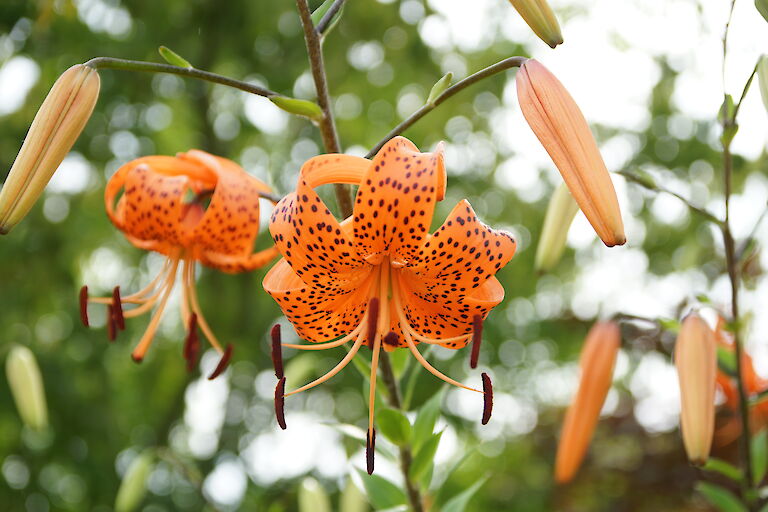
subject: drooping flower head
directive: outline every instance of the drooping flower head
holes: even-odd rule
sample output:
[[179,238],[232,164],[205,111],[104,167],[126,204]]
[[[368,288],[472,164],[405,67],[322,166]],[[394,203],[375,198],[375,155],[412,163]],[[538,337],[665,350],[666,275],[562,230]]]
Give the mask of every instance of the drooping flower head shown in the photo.
[[[109,305],[107,324],[111,340],[124,325],[124,319],[141,315],[157,306],[147,329],[132,354],[135,361],[141,361],[150,345],[176,280],[178,268],[182,265],[182,317],[189,330],[184,352],[190,369],[194,367],[199,349],[197,330],[198,325],[214,348],[222,354],[222,362],[214,376],[222,371],[231,353],[230,347],[225,351],[212,332],[201,311],[195,287],[195,261],[228,273],[246,272],[261,267],[278,255],[275,247],[253,253],[253,247],[259,228],[259,198],[270,194],[270,188],[233,162],[195,149],[176,156],[152,156],[136,159],[124,165],[110,178],[105,191],[105,204],[108,217],[135,247],[164,254],[168,258],[160,273],[147,287],[136,293],[121,297],[118,286],[110,298],[89,298],[85,286],[81,291],[81,310],[83,323],[88,326],[87,301]],[[135,304],[136,308],[123,310],[125,304]]]
[[[311,159],[303,165],[296,191],[283,198],[276,206],[270,222],[270,232],[283,257],[266,275],[263,288],[275,299],[300,336],[316,345],[285,345],[294,348],[313,350],[331,348],[352,342],[352,347],[339,364],[324,376],[292,392],[284,393],[285,377],[276,370],[279,381],[275,397],[279,423],[285,428],[282,407],[284,397],[309,389],[331,378],[349,363],[364,343],[372,349],[368,446],[368,471],[373,471],[374,405],[377,366],[381,347],[388,351],[405,346],[429,372],[449,383],[485,395],[484,424],[489,419],[492,393],[490,379],[483,373],[483,390],[468,387],[442,374],[425,360],[416,344],[434,344],[458,350],[474,339],[473,348],[478,348],[483,319],[503,299],[504,290],[494,275],[512,258],[517,244],[508,233],[496,231],[481,223],[466,199],[457,204],[441,227],[433,235],[428,233],[436,202],[444,199],[446,180],[442,144],[432,153],[422,153],[408,140],[398,136],[387,143],[372,160],[340,154],[323,155]],[[313,189],[329,182],[359,185],[352,216],[339,223]],[[473,349],[472,365],[476,365],[477,353]]]

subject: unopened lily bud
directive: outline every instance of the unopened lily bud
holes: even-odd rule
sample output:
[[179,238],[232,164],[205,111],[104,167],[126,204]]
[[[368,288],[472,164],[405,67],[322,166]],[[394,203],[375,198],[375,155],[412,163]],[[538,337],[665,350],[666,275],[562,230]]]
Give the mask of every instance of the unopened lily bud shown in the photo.
[[709,456],[714,430],[715,409],[714,404],[716,381],[716,344],[713,332],[702,318],[693,312],[683,322],[675,346],[675,362],[680,386],[681,402],[681,429],[686,452],[691,463],[698,465],[704,464]]
[[47,405],[42,377],[35,356],[26,346],[14,346],[10,351],[6,361],[6,372],[10,389],[20,416],[25,425],[36,430],[41,430],[48,425]]
[[537,248],[535,259],[535,268],[539,271],[547,271],[553,268],[559,261],[565,248],[569,229],[578,211],[578,206],[565,185],[561,184],[556,189],[549,202],[545,217],[541,235]]
[[624,244],[626,240],[620,209],[614,187],[591,131],[582,113],[573,99],[557,78],[536,60],[529,59],[522,65],[517,77],[518,98],[524,117],[556,165],[575,200],[603,242],[609,247]]
[[132,460],[125,473],[117,493],[115,504],[115,512],[130,512],[137,509],[144,499],[146,492],[147,480],[153,468],[154,462],[154,458],[153,454],[150,450],[146,450]]
[[764,55],[760,58],[757,69],[759,87],[762,99],[765,107],[768,112],[768,55]]
[[308,476],[302,482],[299,488],[298,497],[299,512],[331,512],[331,505],[329,496],[317,480]]
[[570,481],[577,471],[587,450],[612,381],[613,370],[621,339],[619,327],[615,322],[598,322],[590,330],[585,341],[580,358],[580,379],[575,398],[567,410],[564,424],[557,452],[555,470],[555,478],[558,483],[565,483]]
[[563,39],[559,24],[551,8],[545,0],[510,0],[510,2],[533,31],[539,38],[552,48],[563,43]]
[[7,178],[0,192],[0,234],[8,233],[28,212],[39,197],[53,174],[72,147],[90,117],[98,97],[100,86],[100,80],[96,69],[80,64],[71,67],[60,76],[49,93],[36,115]]

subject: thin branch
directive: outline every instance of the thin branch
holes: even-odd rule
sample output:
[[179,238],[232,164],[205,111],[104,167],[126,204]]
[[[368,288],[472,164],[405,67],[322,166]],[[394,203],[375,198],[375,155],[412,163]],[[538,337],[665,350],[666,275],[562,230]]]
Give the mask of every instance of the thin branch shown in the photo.
[[[320,37],[313,24],[307,0],[295,0],[303,29],[309,60],[317,95],[317,102],[323,112],[323,117],[319,122],[319,126],[326,152],[331,153],[341,153],[340,146],[331,108],[326,75],[322,53]],[[349,186],[341,184],[334,184],[335,191],[338,203],[344,217],[350,216],[353,209]]]
[[520,67],[527,59],[523,57],[510,57],[481,70],[463,79],[447,89],[432,102],[424,105],[390,131],[366,156],[366,158],[372,158],[389,140],[405,131],[443,102],[468,87],[484,79],[514,67]]
[[193,78],[223,85],[261,96],[266,97],[277,95],[274,91],[252,84],[195,68],[188,68],[159,63],[120,59],[108,57],[98,57],[87,61],[84,65],[97,69],[112,69],[132,71],[171,74]]
[[320,36],[324,35],[330,26],[333,19],[339,11],[343,6],[346,0],[336,0],[331,6],[317,25],[315,30]]
[[694,205],[686,198],[680,194],[665,188],[655,183],[650,183],[643,178],[628,171],[617,171],[616,173],[637,184],[642,186],[647,189],[652,191],[665,193],[677,198],[685,204],[690,209],[696,213],[704,217],[718,226],[723,226],[723,221],[704,208]]

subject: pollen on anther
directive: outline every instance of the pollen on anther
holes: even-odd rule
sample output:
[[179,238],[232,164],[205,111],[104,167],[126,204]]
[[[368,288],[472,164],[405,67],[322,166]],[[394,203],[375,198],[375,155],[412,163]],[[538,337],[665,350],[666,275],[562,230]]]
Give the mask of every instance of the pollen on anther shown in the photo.
[[279,425],[284,431],[287,427],[285,419],[284,404],[285,400],[284,397],[286,378],[282,377],[278,382],[275,389],[274,401],[276,418]]
[[483,321],[481,315],[473,315],[473,322],[472,345],[470,361],[470,367],[474,369],[477,366],[482,338]]
[[379,312],[379,299],[375,297],[370,299],[368,310],[367,337],[366,341],[369,347],[373,347],[377,328]]
[[376,432],[375,428],[371,428],[366,434],[366,468],[369,475],[373,473],[374,469],[375,446],[376,436]]
[[221,358],[218,364],[212,373],[209,375],[208,380],[212,380],[219,376],[225,371],[227,367],[232,354],[233,349],[232,345],[227,345]]
[[183,353],[185,359],[187,363],[187,371],[191,372],[194,370],[197,360],[200,348],[200,344],[197,329],[197,315],[193,313],[189,316],[188,329],[188,333],[185,341]]
[[108,340],[111,342],[115,341],[117,333],[116,324],[114,314],[114,309],[112,305],[108,305],[107,310],[107,315],[106,319]]
[[113,290],[113,297],[112,304],[114,317],[117,329],[121,330],[125,330],[125,321],[123,313],[122,304],[119,286],[115,286]]
[[271,330],[271,336],[272,346],[271,355],[274,368],[277,379],[282,379],[284,376],[283,362],[282,357],[281,334],[281,328],[280,324],[275,324]]
[[81,321],[85,327],[89,327],[89,321],[87,308],[88,302],[88,286],[82,286],[79,293],[79,301],[80,315]]
[[482,420],[482,424],[484,425],[488,423],[491,417],[493,406],[493,388],[491,380],[487,373],[482,373],[482,379],[484,399],[484,404]]

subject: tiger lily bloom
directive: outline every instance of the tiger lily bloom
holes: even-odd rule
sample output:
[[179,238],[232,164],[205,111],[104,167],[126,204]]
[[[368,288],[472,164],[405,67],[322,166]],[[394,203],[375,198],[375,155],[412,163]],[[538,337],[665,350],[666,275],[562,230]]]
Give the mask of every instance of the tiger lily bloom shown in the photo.
[[618,199],[611,179],[588,124],[577,104],[559,80],[545,66],[533,59],[528,59],[521,67],[516,80],[518,99],[524,117],[560,172],[573,197],[604,244],[609,247],[625,244],[626,240]]
[[[201,311],[195,285],[195,262],[229,273],[246,272],[263,266],[277,256],[277,249],[273,247],[253,253],[253,246],[259,230],[259,198],[270,196],[270,188],[233,162],[195,149],[175,156],[152,156],[136,159],[124,165],[110,178],[104,193],[107,216],[135,247],[164,254],[167,259],[161,271],[143,290],[122,297],[118,286],[109,298],[88,297],[87,286],[80,293],[81,319],[88,327],[87,302],[108,305],[107,325],[110,339],[114,339],[118,330],[124,329],[124,319],[144,314],[157,306],[149,325],[132,354],[134,361],[141,362],[150,346],[175,283],[180,263],[182,268],[182,320],[189,330],[184,351],[189,370],[194,367],[199,350],[197,325],[211,344],[223,357],[210,379],[223,372],[231,353],[231,346],[224,349],[215,336]],[[132,309],[122,310],[125,304],[137,305]]]
[[681,400],[681,429],[686,452],[691,463],[702,466],[709,458],[714,429],[714,404],[716,380],[716,346],[713,332],[703,319],[695,312],[685,318],[680,329],[675,346],[675,363],[679,380]]
[[590,330],[585,341],[580,358],[581,375],[575,398],[567,410],[556,457],[555,478],[558,483],[567,483],[574,477],[585,455],[598,421],[602,408],[611,385],[614,365],[621,342],[620,327],[614,322],[598,322]]
[[[458,350],[473,342],[471,365],[476,365],[483,318],[503,299],[504,290],[494,275],[512,258],[517,244],[512,236],[482,224],[466,199],[457,204],[441,227],[433,235],[428,234],[436,203],[445,197],[446,181],[442,144],[432,153],[422,153],[408,140],[397,136],[385,145],[372,160],[341,154],[322,155],[308,160],[302,167],[296,191],[283,198],[276,206],[270,222],[270,232],[283,257],[266,275],[263,288],[275,299],[301,338],[317,345],[282,345],[303,350],[322,350],[353,343],[345,357],[328,373],[304,386],[286,393],[279,348],[273,355],[280,364],[275,402],[279,425],[284,429],[283,398],[312,388],[332,378],[350,362],[365,343],[372,349],[367,452],[367,470],[373,472],[375,388],[380,349],[390,352],[399,347],[407,348],[424,368],[447,383],[485,395],[483,425],[490,419],[492,400],[491,380],[483,373],[483,390],[463,385],[434,368],[417,349],[419,342]],[[313,189],[329,183],[359,184],[352,216],[339,223]]]

